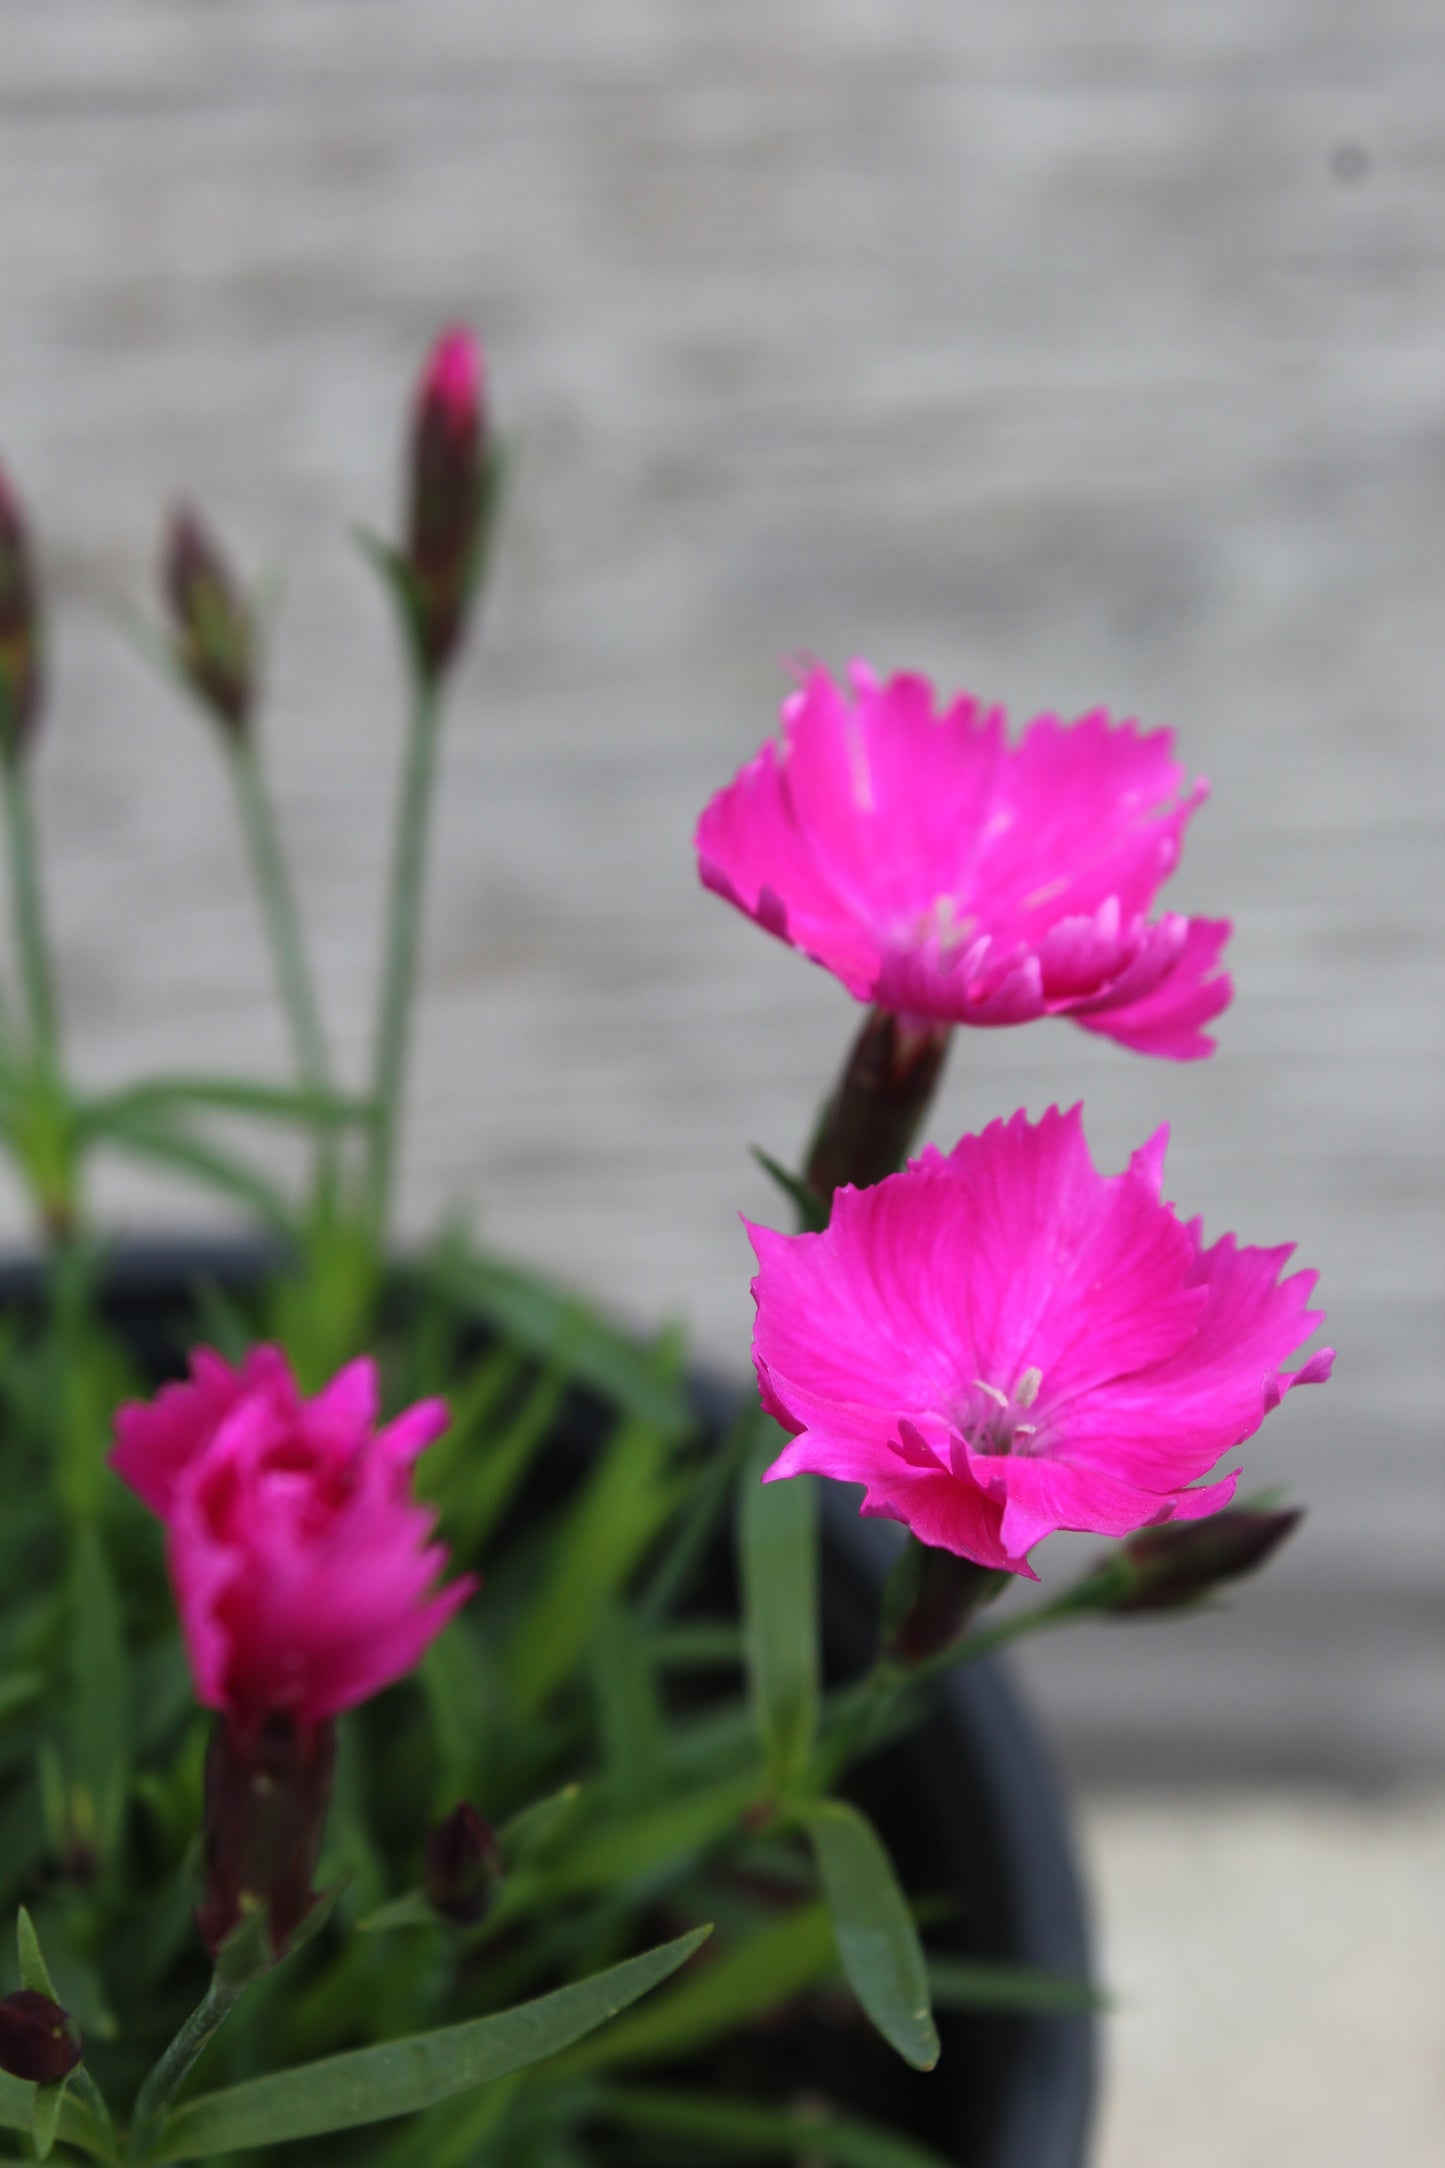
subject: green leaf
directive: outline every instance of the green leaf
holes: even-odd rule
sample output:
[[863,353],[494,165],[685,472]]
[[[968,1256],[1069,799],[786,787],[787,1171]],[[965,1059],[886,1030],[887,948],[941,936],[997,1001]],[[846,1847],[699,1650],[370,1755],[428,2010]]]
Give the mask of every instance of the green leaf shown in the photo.
[[294,1232],[295,1214],[287,1199],[269,1180],[242,1160],[190,1132],[177,1123],[134,1117],[113,1125],[102,1140],[110,1149],[191,1175],[209,1187],[247,1207],[277,1232],[289,1238]]
[[158,1077],[83,1102],[75,1112],[77,1132],[83,1139],[104,1136],[135,1121],[181,1109],[206,1108],[219,1112],[323,1128],[367,1124],[375,1118],[374,1104],[367,1099],[314,1088],[284,1087],[241,1079],[178,1076]]
[[653,1425],[674,1439],[695,1428],[696,1417],[677,1367],[659,1373],[653,1351],[614,1327],[542,1275],[475,1254],[453,1233],[420,1267],[421,1276],[463,1308],[483,1316],[516,1343],[546,1363],[564,1341],[571,1374],[625,1414]]
[[611,1798],[624,1806],[639,1806],[656,1797],[664,1726],[650,1655],[635,1620],[620,1604],[612,1603],[604,1607],[592,1648],[592,1672],[597,1705],[598,1730]]
[[438,2102],[546,2059],[597,2028],[676,1971],[705,1940],[711,1929],[704,1927],[598,1974],[503,2013],[337,2056],[205,2096],[173,2113],[146,2159],[171,2161],[293,2141],[422,2111]]
[[860,2003],[883,2037],[915,2068],[932,2069],[941,2049],[931,2012],[927,1968],[914,1919],[887,1852],[868,1819],[854,1806],[833,1799],[808,1806],[802,1818],[812,1842],[845,1973]]
[[506,1870],[510,1872],[519,1866],[535,1863],[545,1858],[577,1811],[582,1795],[581,1784],[571,1783],[522,1809],[503,1824],[497,1834]]
[[793,1173],[760,1147],[752,1146],[752,1155],[798,1211],[800,1232],[819,1232],[828,1226],[831,1206],[802,1178]]
[[740,1777],[732,1775],[719,1785],[664,1801],[659,1807],[607,1823],[580,1836],[546,1871],[548,1891],[560,1895],[584,1894],[664,1876],[712,1846],[733,1829],[756,1796],[758,1777],[755,1772]]
[[[108,2130],[103,2129],[85,2103],[77,2099],[73,2083],[65,2092],[60,2104],[59,2135],[62,2140],[107,2162],[113,2162],[116,2157],[114,2142]],[[33,2100],[38,2087],[0,2072],[0,2127],[26,2132],[33,2130]]]
[[694,2091],[610,2087],[596,2098],[595,2113],[611,2124],[700,2148],[783,2162],[806,2161],[833,2164],[833,2168],[950,2168],[944,2157],[913,2140],[858,2118],[837,2118],[826,2108],[793,2112],[739,2103],[734,2099]]
[[1097,2011],[1109,2008],[1109,1997],[1086,1980],[1007,1963],[985,1963],[967,1959],[932,1957],[926,1962],[933,2006],[946,2009],[977,2009],[1041,2014]]
[[415,1927],[440,1928],[439,1916],[422,1890],[416,1889],[386,1903],[358,1922],[357,1931],[361,1933],[380,1933]]
[[565,1362],[560,1357],[536,1378],[515,1412],[488,1436],[481,1425],[473,1424],[469,1452],[451,1456],[446,1517],[457,1554],[472,1557],[484,1546],[512,1499],[528,1467],[554,1427],[567,1389]]
[[686,1592],[704,1559],[717,1526],[735,1490],[737,1472],[750,1443],[757,1417],[756,1405],[745,1406],[721,1442],[713,1445],[694,1480],[692,1494],[671,1533],[664,1551],[639,1598],[637,1606],[638,1617],[649,1623],[660,1622]]
[[41,1993],[54,2002],[59,2000],[45,1961],[28,1909],[22,1905],[17,1912],[17,1954],[21,1988]]
[[764,1485],[761,1474],[780,1449],[783,1436],[772,1419],[757,1411],[744,1465],[739,1513],[739,1542],[745,1639],[754,1724],[767,1760],[770,1784],[778,1797],[786,1797],[805,1776],[817,1728],[820,1671],[817,1581],[817,1504],[815,1478],[805,1476]]
[[71,1767],[75,1790],[71,1811],[93,1825],[76,1833],[93,1838],[104,1856],[116,1843],[124,1806],[129,1755],[128,1727],[129,1693],[121,1607],[101,1533],[94,1521],[86,1519],[76,1531],[72,1573],[74,1699],[72,1706]]
[[68,2086],[68,2077],[54,2082],[35,2085],[32,2104],[32,2132],[37,2160],[47,2160],[54,2146],[63,2105]]
[[671,1445],[664,1431],[634,1418],[618,1425],[557,1535],[545,1584],[507,1652],[513,1688],[524,1716],[534,1716],[578,1666],[591,1646],[609,1601],[626,1582],[676,1502],[676,1480],[670,1469]]
[[808,1988],[837,1969],[837,1950],[826,1906],[814,1902],[794,1908],[718,1954],[653,2007],[641,2011],[570,2052],[557,2067],[558,2080],[638,2062],[672,2060],[693,2053],[781,2009]]

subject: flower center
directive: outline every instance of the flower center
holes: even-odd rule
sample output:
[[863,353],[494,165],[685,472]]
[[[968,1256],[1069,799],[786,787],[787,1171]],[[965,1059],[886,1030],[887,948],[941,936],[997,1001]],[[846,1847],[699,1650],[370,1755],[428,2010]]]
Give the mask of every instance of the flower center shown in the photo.
[[1025,1419],[1038,1397],[1042,1381],[1041,1369],[1031,1366],[1020,1375],[1011,1393],[982,1379],[974,1380],[959,1416],[959,1428],[974,1451],[993,1454],[1032,1450],[1040,1425]]

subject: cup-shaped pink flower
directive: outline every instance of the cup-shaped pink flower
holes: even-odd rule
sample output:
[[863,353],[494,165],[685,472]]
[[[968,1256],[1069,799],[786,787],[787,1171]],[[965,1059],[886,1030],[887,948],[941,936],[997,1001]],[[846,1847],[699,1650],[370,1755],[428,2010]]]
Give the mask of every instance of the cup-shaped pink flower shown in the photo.
[[411,1668],[476,1586],[470,1578],[437,1588],[448,1554],[434,1541],[435,1515],[412,1496],[414,1461],[447,1425],[445,1403],[426,1400],[378,1429],[378,1369],[370,1358],[351,1363],[315,1398],[303,1398],[281,1349],[262,1345],[236,1369],[205,1348],[192,1355],[190,1380],[164,1387],[154,1400],[120,1409],[111,1461],[117,1472],[166,1526],[168,1563],[198,1697],[246,1733],[281,1715],[303,1731],[370,1697]]
[[881,683],[865,663],[854,662],[846,691],[818,666],[783,705],[781,741],[768,743],[705,808],[696,836],[703,883],[838,977],[855,997],[902,1015],[948,1024],[1002,1026],[1060,1014],[1139,1051],[1189,1061],[1213,1051],[1203,1027],[1229,1003],[1231,983],[1218,964],[1230,921],[1150,914],[1157,890],[1176,865],[1186,824],[1206,793],[1174,759],[1171,736],[1092,712],[1071,725],[1043,715],[1010,745],[1003,713],[962,694],[940,709],[925,677],[903,674]]
[[1328,1377],[1333,1351],[1319,1351],[1293,1373],[1280,1367],[1322,1320],[1308,1305],[1315,1273],[1281,1275],[1291,1248],[1242,1248],[1230,1234],[1206,1247],[1198,1219],[1184,1224],[1161,1195],[1165,1129],[1110,1178],[1094,1170],[1077,1108],[996,1122],[945,1156],[930,1147],[903,1171],[867,1189],[840,1189],[826,1231],[792,1237],[750,1226],[759,1262],[753,1352],[765,1406],[793,1436],[765,1480],[811,1472],[866,1486],[861,1511],[902,1521],[922,1541],[988,1567],[1032,1576],[1026,1553],[1053,1530],[1116,1534],[1211,1513],[1229,1503],[1239,1470],[1203,1482],[1223,1456],[1251,1435],[1291,1386]]

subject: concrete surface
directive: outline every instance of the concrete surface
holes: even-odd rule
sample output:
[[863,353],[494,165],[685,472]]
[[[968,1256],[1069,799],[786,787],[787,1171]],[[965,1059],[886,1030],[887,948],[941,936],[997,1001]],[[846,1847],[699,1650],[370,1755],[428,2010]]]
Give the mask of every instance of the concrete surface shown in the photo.
[[1289,1788],[1216,1798],[1112,1796],[1091,1801],[1084,1832],[1099,1907],[1104,1977],[1118,2001],[1105,2026],[1106,2089],[1095,2168],[1351,2168],[1386,2159],[1396,2168],[1437,2168],[1445,2153],[1445,1794],[1413,1792],[1367,1807],[1319,1792]]

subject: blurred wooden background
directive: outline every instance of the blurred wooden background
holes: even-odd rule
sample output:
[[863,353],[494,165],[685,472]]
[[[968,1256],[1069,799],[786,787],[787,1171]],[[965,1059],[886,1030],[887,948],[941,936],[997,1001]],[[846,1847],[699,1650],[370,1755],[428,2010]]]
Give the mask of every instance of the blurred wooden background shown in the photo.
[[[498,412],[521,446],[498,586],[449,723],[405,1201],[413,1229],[467,1196],[496,1242],[563,1272],[636,1321],[683,1311],[710,1361],[743,1369],[749,1256],[735,1213],[772,1209],[746,1146],[794,1152],[854,1019],[839,989],[696,889],[689,851],[695,811],[770,729],[792,652],[918,667],[1030,711],[1107,705],[1177,728],[1185,758],[1214,781],[1170,900],[1235,916],[1238,997],[1212,1065],[1150,1065],[1060,1024],[960,1044],[934,1133],[1083,1093],[1103,1164],[1172,1119],[1172,1194],[1253,1241],[1293,1239],[1321,1273],[1339,1375],[1271,1420],[1248,1467],[1311,1502],[1308,1531],[1270,1579],[1211,1624],[1075,1637],[1026,1663],[1068,1757],[1095,1776],[1305,1775],[1369,1784],[1441,1766],[1442,1358],[1442,656],[1445,634],[1445,20],[1431,0],[1223,0],[1209,8],[951,0],[613,0],[585,9],[550,0],[11,0],[0,14],[0,446],[40,524],[55,613],[54,699],[40,756],[52,899],[76,1066],[95,1081],[197,1062],[279,1073],[284,1055],[215,748],[116,636],[115,604],[149,589],[162,506],[193,491],[249,567],[285,571],[266,726],[343,1062],[361,1073],[398,730],[394,643],[344,528],[394,517],[401,408],[417,354],[442,319],[460,313],[487,336]],[[103,1191],[112,1219],[133,1229],[213,1220],[194,1195],[115,1176]]]

